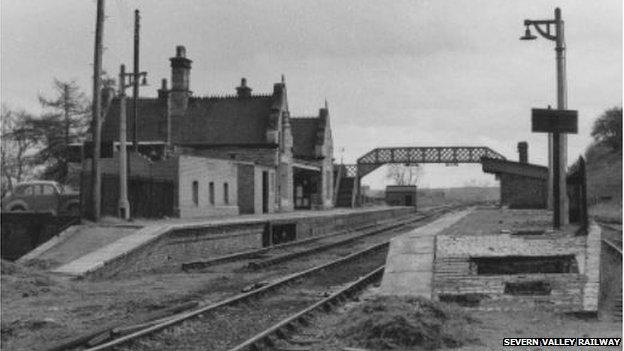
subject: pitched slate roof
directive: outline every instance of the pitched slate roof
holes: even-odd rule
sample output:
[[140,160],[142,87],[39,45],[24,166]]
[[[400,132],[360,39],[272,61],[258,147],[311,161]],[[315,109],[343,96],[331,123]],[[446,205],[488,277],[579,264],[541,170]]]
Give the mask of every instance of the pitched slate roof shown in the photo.
[[[166,100],[155,98],[139,98],[137,101],[138,105],[139,115],[137,122],[137,136],[139,141],[162,141],[166,140],[167,127],[166,114],[167,109]],[[115,98],[112,102],[106,114],[102,127],[102,142],[119,141],[119,116],[120,108],[119,99]],[[131,97],[126,99],[127,140],[131,142],[132,134],[133,107]]]
[[315,147],[317,142],[317,134],[319,126],[319,118],[301,117],[290,119],[293,142],[293,153],[295,157],[316,157]]
[[518,175],[526,177],[542,179],[548,179],[548,169],[547,167],[526,163],[522,163],[513,161],[496,159],[487,157],[483,157],[481,160],[483,171],[487,173],[504,173]]
[[273,103],[273,96],[265,95],[242,98],[236,96],[215,98],[190,98],[186,112],[183,116],[172,116],[172,135],[174,143],[189,144],[200,143],[216,145],[266,144],[266,132],[269,126],[269,119]]
[[[191,96],[188,101],[188,107],[184,115],[171,117],[172,141],[178,144],[242,145],[261,144],[266,144],[266,132],[269,127],[271,111],[275,104],[273,95],[255,95],[247,98],[240,98],[236,96],[196,98]],[[166,99],[150,98],[139,98],[138,141],[166,141],[167,125],[166,115],[167,109]],[[115,99],[109,109],[102,127],[102,141],[118,141],[119,121],[119,100]],[[131,140],[132,127],[132,104],[131,99],[127,99],[127,124],[128,140]]]

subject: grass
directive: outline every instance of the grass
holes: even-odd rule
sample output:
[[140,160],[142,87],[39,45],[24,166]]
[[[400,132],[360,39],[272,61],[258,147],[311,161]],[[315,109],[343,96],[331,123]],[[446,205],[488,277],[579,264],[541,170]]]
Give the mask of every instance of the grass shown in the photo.
[[587,192],[591,215],[599,219],[604,221],[621,223],[622,213],[622,151],[615,151],[604,146],[594,144],[589,147],[586,152],[587,172]]

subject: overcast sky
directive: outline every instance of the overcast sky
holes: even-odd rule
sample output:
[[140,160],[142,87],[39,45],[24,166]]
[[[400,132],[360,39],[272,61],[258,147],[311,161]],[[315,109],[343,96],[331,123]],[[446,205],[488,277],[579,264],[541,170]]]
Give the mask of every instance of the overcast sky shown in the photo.
[[[568,158],[571,163],[587,146],[592,120],[607,108],[622,104],[622,0],[532,1],[469,0],[461,1],[361,1],[304,1],[282,0],[247,1],[163,0],[156,1],[106,0],[104,69],[114,76],[122,62],[132,67],[133,9],[141,9],[141,69],[148,71],[151,86],[141,89],[141,95],[155,96],[161,77],[170,79],[169,60],[178,45],[185,45],[192,63],[191,88],[196,96],[231,94],[244,76],[255,93],[269,93],[282,74],[286,75],[291,116],[315,115],[326,98],[329,103],[336,158],[339,162],[342,147],[346,164],[375,147],[396,146],[484,145],[516,161],[516,142],[529,141],[529,161],[546,165],[546,136],[530,132],[530,108],[556,105],[554,42],[543,39],[528,42],[517,40],[524,32],[523,19],[551,19],[555,6],[561,6],[566,28],[569,109],[579,109],[579,134],[570,136]],[[11,108],[38,112],[38,94],[49,95],[53,78],[76,81],[91,96],[91,86],[96,1],[77,0],[1,0],[1,99]],[[444,166],[427,164],[421,186],[460,186],[470,181],[495,185],[494,176],[482,174],[479,165]],[[382,169],[363,180],[376,188],[384,186]]]

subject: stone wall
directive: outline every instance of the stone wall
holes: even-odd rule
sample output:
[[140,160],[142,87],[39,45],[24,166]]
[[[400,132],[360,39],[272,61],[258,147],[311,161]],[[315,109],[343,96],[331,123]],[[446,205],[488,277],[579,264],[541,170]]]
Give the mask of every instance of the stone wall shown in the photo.
[[409,208],[404,207],[395,209],[388,209],[380,211],[370,211],[365,214],[361,213],[355,213],[337,216],[336,215],[305,218],[297,222],[297,239],[299,240],[328,233],[328,232],[346,229],[351,229],[355,227],[392,218],[396,218],[408,215],[415,212],[415,208]]
[[184,154],[189,154],[197,156],[211,157],[225,159],[235,161],[252,162],[256,164],[272,167],[276,167],[278,163],[278,150],[277,148],[229,147],[213,147],[215,148],[205,149],[183,148],[179,150]]
[[259,222],[255,223],[221,226],[189,226],[185,228],[167,230],[161,235],[126,254],[111,260],[98,269],[86,274],[92,278],[108,278],[120,274],[131,274],[137,272],[145,272],[157,270],[179,270],[182,263],[208,259],[229,253],[262,247],[262,237],[265,227],[265,223]]
[[546,208],[547,204],[547,183],[546,179],[533,178],[509,173],[501,173],[500,178],[501,204],[514,209],[530,209],[528,208],[539,209]]
[[[180,217],[184,218],[193,217],[218,216],[225,215],[238,215],[237,194],[237,166],[230,161],[183,155],[179,157],[179,172],[178,195]],[[213,183],[213,204],[210,200],[210,184]],[[226,201],[224,184],[227,184],[228,192]],[[197,194],[194,194],[194,182],[197,182]],[[197,204],[193,199],[197,196]]]
[[373,223],[414,213],[414,208],[397,208],[391,209],[375,210],[343,214],[330,214],[326,216],[305,217],[270,221],[266,220],[258,220],[222,225],[177,225],[162,229],[162,233],[156,234],[154,239],[127,253],[109,261],[104,266],[86,274],[91,277],[102,278],[110,277],[120,273],[126,274],[135,272],[157,270],[179,270],[182,263],[205,260],[237,252],[263,247],[263,236],[268,234],[269,222],[278,224],[287,223],[297,223],[297,239],[299,240],[340,230]]

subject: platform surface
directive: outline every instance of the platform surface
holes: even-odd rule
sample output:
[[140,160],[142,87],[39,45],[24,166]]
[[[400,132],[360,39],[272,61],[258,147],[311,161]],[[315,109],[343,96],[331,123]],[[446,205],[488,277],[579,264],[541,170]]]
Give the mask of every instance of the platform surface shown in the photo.
[[390,245],[380,292],[380,295],[410,296],[431,298],[432,292],[433,266],[435,246],[435,235],[448,228],[469,214],[473,209],[450,213],[443,216],[435,221],[392,239]]

